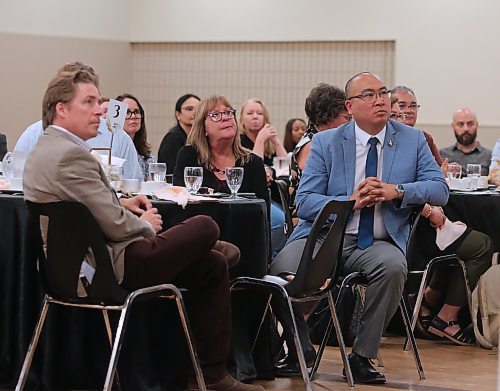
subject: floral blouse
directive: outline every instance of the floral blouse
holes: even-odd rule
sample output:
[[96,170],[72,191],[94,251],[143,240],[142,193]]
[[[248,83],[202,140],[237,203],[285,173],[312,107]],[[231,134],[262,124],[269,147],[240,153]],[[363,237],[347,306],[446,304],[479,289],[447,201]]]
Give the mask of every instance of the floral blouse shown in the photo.
[[309,125],[309,126],[302,138],[297,144],[292,154],[290,164],[290,185],[289,189],[290,195],[290,201],[289,206],[292,213],[292,217],[295,223],[297,220],[296,195],[302,174],[302,171],[298,165],[296,159],[298,155],[305,145],[311,142],[313,137],[318,131],[313,125]]

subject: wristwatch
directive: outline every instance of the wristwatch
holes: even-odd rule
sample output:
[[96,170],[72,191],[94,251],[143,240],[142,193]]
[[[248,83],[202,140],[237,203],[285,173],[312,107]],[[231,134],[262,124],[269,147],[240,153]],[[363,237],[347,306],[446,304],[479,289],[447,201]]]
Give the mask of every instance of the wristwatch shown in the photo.
[[400,200],[403,199],[405,191],[404,186],[399,184],[397,185],[396,186],[396,190],[398,194],[396,198],[396,199]]

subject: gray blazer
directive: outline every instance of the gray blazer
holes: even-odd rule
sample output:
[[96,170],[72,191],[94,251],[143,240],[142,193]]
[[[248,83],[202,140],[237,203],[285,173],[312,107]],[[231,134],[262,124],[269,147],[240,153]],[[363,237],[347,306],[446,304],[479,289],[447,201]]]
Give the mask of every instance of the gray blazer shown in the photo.
[[[385,227],[391,238],[402,251],[406,252],[406,241],[409,234],[409,218],[412,206],[427,203],[438,206],[447,204],[449,192],[445,179],[430,151],[423,132],[400,123],[388,120],[385,140],[382,151],[383,157],[382,182],[403,185],[406,190],[402,202],[397,201],[383,202],[382,207],[382,215]],[[324,204],[331,199],[347,200],[352,195],[354,188],[356,149],[354,123],[352,121],[337,128],[318,133],[314,136],[309,157],[301,179],[297,195],[297,202],[299,222],[289,241],[307,236],[311,228],[315,217]]]
[[[153,237],[155,233],[151,225],[133,214],[120,205],[115,193],[110,187],[100,164],[89,152],[55,129],[49,126],[27,158],[24,173],[23,186],[25,199],[35,202],[42,203],[61,201],[75,201],[83,203],[91,212],[96,219],[106,238],[118,283],[122,281],[124,270],[124,251],[129,244],[145,237]],[[90,253],[87,257],[90,264],[95,266]]]

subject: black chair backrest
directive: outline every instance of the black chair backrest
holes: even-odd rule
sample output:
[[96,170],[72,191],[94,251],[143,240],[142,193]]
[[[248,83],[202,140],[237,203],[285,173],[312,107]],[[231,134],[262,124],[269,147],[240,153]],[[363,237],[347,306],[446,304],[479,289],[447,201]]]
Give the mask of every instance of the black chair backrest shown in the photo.
[[[297,297],[306,296],[318,291],[327,279],[331,277],[330,289],[337,279],[338,269],[338,264],[341,258],[345,231],[348,219],[354,205],[356,201],[339,201],[333,200],[326,203],[316,217],[312,228],[305,245],[297,272],[294,279],[290,283],[286,285],[287,292],[293,297]],[[324,241],[316,253],[314,250],[318,238],[328,222],[331,215],[335,215],[335,221],[330,226]]]
[[[38,267],[44,290],[53,297],[60,300],[85,303],[122,304],[129,292],[121,288],[116,279],[103,233],[95,219],[88,209],[81,203],[68,201],[49,203],[37,203],[26,201],[33,237],[38,247]],[[77,294],[77,286],[79,278],[81,265],[90,247],[96,262],[96,268],[92,283],[87,290],[88,297],[80,298]],[[46,216],[48,219],[46,248],[47,252],[46,256],[43,246],[44,242],[41,233],[41,216]]]
[[275,181],[280,197],[281,205],[284,212],[285,218],[285,235],[287,239],[288,239],[293,231],[294,227],[292,219],[292,212],[290,208],[290,200],[289,187],[288,183],[284,180],[280,179],[276,179]]
[[409,237],[407,242],[406,255],[408,270],[413,270],[414,266],[415,266],[419,263],[417,259],[420,255],[420,252],[418,248],[418,239],[417,235],[418,227],[421,217],[421,214],[423,206],[418,206],[413,210],[411,217],[411,227]]

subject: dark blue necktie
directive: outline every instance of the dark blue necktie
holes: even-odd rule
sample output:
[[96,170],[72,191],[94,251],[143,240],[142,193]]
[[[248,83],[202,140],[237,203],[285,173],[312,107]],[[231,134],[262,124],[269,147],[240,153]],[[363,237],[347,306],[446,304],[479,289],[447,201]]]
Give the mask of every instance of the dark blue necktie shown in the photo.
[[[366,207],[361,210],[358,231],[358,242],[357,247],[361,249],[365,249],[373,244],[373,235],[374,213],[374,206],[370,207]],[[374,137],[369,139],[370,148],[367,155],[365,169],[365,177],[377,177],[378,156],[377,147],[378,139]]]

